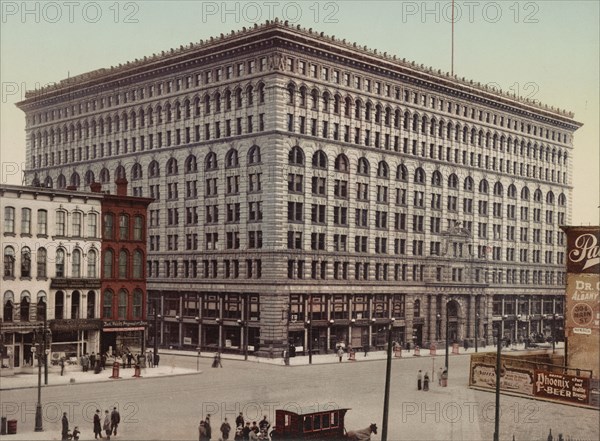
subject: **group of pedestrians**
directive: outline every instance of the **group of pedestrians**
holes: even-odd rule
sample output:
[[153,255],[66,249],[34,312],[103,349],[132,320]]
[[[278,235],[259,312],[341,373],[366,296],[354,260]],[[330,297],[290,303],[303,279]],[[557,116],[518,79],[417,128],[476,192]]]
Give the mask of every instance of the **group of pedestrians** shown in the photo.
[[418,370],[417,377],[417,390],[429,391],[429,384],[430,380],[428,372],[425,372],[424,376],[423,377],[422,370]]
[[[235,441],[250,441],[269,440],[268,432],[271,426],[266,415],[263,418],[257,425],[256,420],[251,423],[245,420],[242,411],[235,420],[236,429],[232,439]],[[198,427],[199,433],[199,441],[210,441],[212,439],[212,431],[210,419],[211,415],[209,413],[205,419],[201,420]],[[232,428],[226,417],[220,427],[221,437],[217,439],[221,441],[228,441],[232,432]]]
[[145,367],[146,365],[151,368],[159,366],[160,360],[160,355],[149,351],[145,354],[142,353],[134,354],[129,350],[125,352],[121,353],[117,353],[115,356],[115,361],[119,363],[123,368],[131,368],[134,366],[140,366]]
[[96,354],[92,352],[91,356],[86,353],[80,357],[80,364],[82,368],[83,372],[88,372],[91,367],[95,373],[99,373],[106,368],[106,364],[107,358],[107,354]]
[[102,434],[104,430],[107,440],[110,440],[111,435],[117,436],[117,430],[120,423],[120,415],[116,407],[113,407],[113,411],[109,413],[109,410],[105,410],[104,420],[101,419],[101,414],[99,409],[96,410],[93,421],[93,429],[96,440],[99,436],[102,440],[103,438]]

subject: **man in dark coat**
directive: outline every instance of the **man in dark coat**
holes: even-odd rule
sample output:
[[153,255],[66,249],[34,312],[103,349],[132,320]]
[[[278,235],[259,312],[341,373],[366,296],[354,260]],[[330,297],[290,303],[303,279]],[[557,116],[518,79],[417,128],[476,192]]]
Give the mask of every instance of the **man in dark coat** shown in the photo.
[[241,411],[236,419],[236,427],[240,427],[240,426],[244,427],[245,423],[244,419],[243,414]]
[[221,434],[222,432],[222,437],[223,441],[228,441],[229,437],[229,434],[231,430],[231,427],[227,420],[227,418],[225,418],[220,428]]
[[248,441],[249,439],[249,435],[251,431],[250,424],[250,422],[246,422],[246,423],[243,429],[242,430],[242,436],[243,440]]
[[93,370],[94,369],[96,365],[96,356],[94,352],[93,351],[89,358],[90,363],[90,367],[91,366]]
[[97,439],[99,435],[102,440],[102,434],[102,428],[100,416],[100,411],[101,410],[97,409],[93,419],[93,430],[95,435],[95,439]]
[[210,423],[210,414],[208,414],[205,420],[205,426],[207,438],[210,440],[212,436],[212,429]]
[[158,367],[159,366],[160,356],[157,352],[154,357],[154,363],[155,367]]
[[134,356],[130,353],[132,352],[128,352],[126,358],[127,356],[127,368],[131,368],[133,357]]
[[120,422],[120,415],[116,407],[114,407],[112,412],[111,413],[111,430],[115,437],[117,434],[117,429]]
[[69,424],[66,411],[65,413],[64,411],[62,418],[62,440],[68,440]]

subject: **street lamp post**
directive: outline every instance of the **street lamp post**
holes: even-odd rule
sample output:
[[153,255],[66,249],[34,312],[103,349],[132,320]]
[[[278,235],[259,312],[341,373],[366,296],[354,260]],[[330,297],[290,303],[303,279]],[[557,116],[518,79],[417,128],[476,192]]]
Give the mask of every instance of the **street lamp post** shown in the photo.
[[392,350],[392,336],[393,324],[396,318],[391,318],[388,325],[388,333],[387,337],[388,339],[387,352],[386,375],[385,383],[384,400],[383,418],[382,427],[382,441],[387,441],[388,424],[389,406],[389,396],[390,392],[391,372]]
[[247,322],[243,320],[237,320],[238,325],[241,327],[242,331],[242,337],[241,335],[244,352],[244,360],[248,360],[248,335]]
[[38,360],[38,380],[37,401],[36,405],[35,426],[35,432],[39,432],[43,431],[42,407],[41,402],[41,389],[42,369],[42,365],[45,355],[46,357],[45,351],[46,350],[42,351],[42,344],[44,336],[43,328],[41,332],[37,332],[35,338],[37,344],[31,348],[35,358]]
[[445,369],[448,376],[449,370],[449,323],[448,306],[449,302],[446,302],[446,311],[445,338]]
[[497,327],[495,331],[497,342],[496,367],[496,376],[495,399],[495,426],[493,440],[495,441],[499,441],[499,431],[500,409],[500,382],[501,360],[502,336],[501,330],[503,322],[506,316],[502,316],[500,326]]
[[480,316],[479,313],[476,313],[475,318],[475,352],[478,352],[478,340],[479,334],[478,336],[479,326],[479,320]]
[[436,338],[435,338],[437,342],[440,338],[440,328],[441,318],[441,314],[437,313],[436,316]]

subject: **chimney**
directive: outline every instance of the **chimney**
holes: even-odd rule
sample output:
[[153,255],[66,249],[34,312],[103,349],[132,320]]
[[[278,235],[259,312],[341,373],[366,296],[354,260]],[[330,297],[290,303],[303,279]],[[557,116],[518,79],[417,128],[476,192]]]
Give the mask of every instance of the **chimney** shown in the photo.
[[98,182],[94,182],[90,184],[90,188],[91,192],[97,193],[101,193],[102,188],[102,184]]
[[127,196],[127,190],[128,182],[126,178],[117,178],[115,182],[117,189],[117,196]]

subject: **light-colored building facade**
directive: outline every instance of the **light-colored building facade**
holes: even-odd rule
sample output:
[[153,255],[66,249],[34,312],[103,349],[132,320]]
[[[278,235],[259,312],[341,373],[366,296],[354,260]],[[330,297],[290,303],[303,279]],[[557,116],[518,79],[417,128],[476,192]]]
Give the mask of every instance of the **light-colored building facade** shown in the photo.
[[100,326],[99,315],[100,275],[100,219],[102,195],[44,188],[4,185],[0,185],[0,212],[3,216],[0,233],[1,246],[3,254],[3,268],[0,311],[2,343],[2,367],[16,368],[31,364],[33,359],[31,348],[35,345],[34,332],[42,330],[46,320],[46,329],[51,332],[50,354],[63,354],[67,356],[75,356],[98,351]]
[[96,180],[111,190],[117,177],[127,177],[132,195],[155,198],[149,209],[147,270],[151,326],[156,322],[161,345],[241,351],[246,343],[262,355],[278,354],[288,341],[298,347],[330,351],[339,343],[378,346],[384,344],[386,325],[393,316],[394,340],[424,345],[446,339],[457,340],[491,339],[493,326],[514,339],[547,332],[546,314],[563,312],[565,236],[557,226],[570,223],[572,135],[580,125],[570,114],[335,38],[276,21],[118,66],[91,72],[27,94],[19,106],[27,116],[27,180],[59,188],[69,185],[81,188]]

